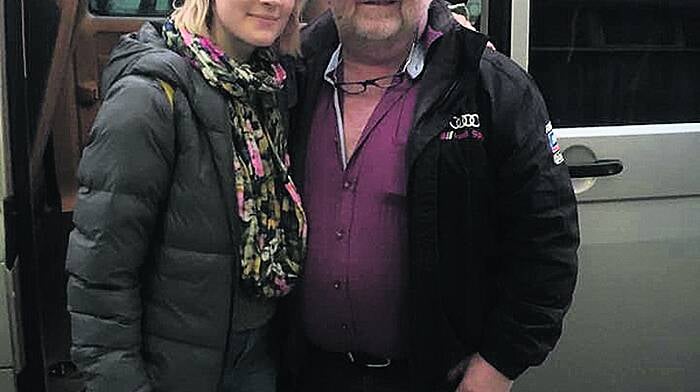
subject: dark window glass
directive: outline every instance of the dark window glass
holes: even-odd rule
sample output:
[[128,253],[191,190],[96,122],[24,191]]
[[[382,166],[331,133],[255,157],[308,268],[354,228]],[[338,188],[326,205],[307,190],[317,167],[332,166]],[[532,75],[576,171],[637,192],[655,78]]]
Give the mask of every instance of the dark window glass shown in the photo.
[[688,122],[700,122],[700,1],[694,0],[660,1],[638,0],[532,0],[530,71],[537,81],[547,101],[554,125],[559,127],[576,126]]
[[154,17],[166,16],[172,11],[172,0],[90,0],[90,10],[93,14],[108,16],[131,16]]

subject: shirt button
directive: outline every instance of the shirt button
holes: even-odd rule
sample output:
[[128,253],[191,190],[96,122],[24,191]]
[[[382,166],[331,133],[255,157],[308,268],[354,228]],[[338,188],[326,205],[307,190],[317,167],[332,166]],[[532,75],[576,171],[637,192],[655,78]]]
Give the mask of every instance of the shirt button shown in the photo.
[[333,284],[334,289],[339,289],[341,286],[341,282],[339,281],[335,281]]
[[341,327],[343,330],[347,330],[348,329],[348,325],[345,323],[343,323],[342,322]]
[[343,188],[347,190],[351,188],[352,188],[353,183],[351,182],[353,181],[345,181],[343,184]]
[[336,231],[335,235],[337,240],[342,240],[344,236],[343,230],[341,229],[340,229]]

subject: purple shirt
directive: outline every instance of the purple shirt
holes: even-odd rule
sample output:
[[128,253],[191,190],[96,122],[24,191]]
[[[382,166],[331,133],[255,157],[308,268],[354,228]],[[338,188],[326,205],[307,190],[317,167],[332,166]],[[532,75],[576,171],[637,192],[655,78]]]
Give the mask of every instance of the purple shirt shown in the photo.
[[339,64],[340,47],[332,57],[326,74],[328,83],[322,85],[310,133],[306,162],[304,202],[309,224],[309,245],[302,289],[302,317],[306,335],[316,345],[326,350],[335,352],[358,351],[391,358],[401,357],[404,350],[401,337],[401,308],[406,278],[408,244],[405,151],[417,96],[417,77],[422,70],[426,49],[440,34],[429,27],[419,43],[414,47],[404,68],[409,76],[398,86],[387,90],[375,108],[349,161],[344,165],[341,122],[337,116],[339,105],[331,76]]

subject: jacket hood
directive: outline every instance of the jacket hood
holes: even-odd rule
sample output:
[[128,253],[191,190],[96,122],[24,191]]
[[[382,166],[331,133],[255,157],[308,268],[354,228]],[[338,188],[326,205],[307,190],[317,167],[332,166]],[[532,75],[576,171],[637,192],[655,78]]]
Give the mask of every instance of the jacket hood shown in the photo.
[[102,91],[106,91],[118,80],[128,75],[140,75],[160,79],[177,86],[187,88],[191,82],[191,77],[190,73],[193,69],[185,59],[167,47],[161,33],[162,24],[148,22],[143,25],[139,31],[122,36],[120,40],[111,53],[110,58],[104,70],[102,77]]

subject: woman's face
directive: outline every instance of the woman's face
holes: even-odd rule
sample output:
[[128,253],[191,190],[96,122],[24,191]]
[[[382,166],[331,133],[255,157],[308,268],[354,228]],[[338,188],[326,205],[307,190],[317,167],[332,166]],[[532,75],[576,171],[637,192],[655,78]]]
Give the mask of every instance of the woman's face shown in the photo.
[[273,44],[283,31],[289,20],[294,4],[294,0],[213,0],[213,26],[215,30],[223,30],[238,43],[230,42],[235,46],[247,46],[251,48],[260,47],[267,47]]

